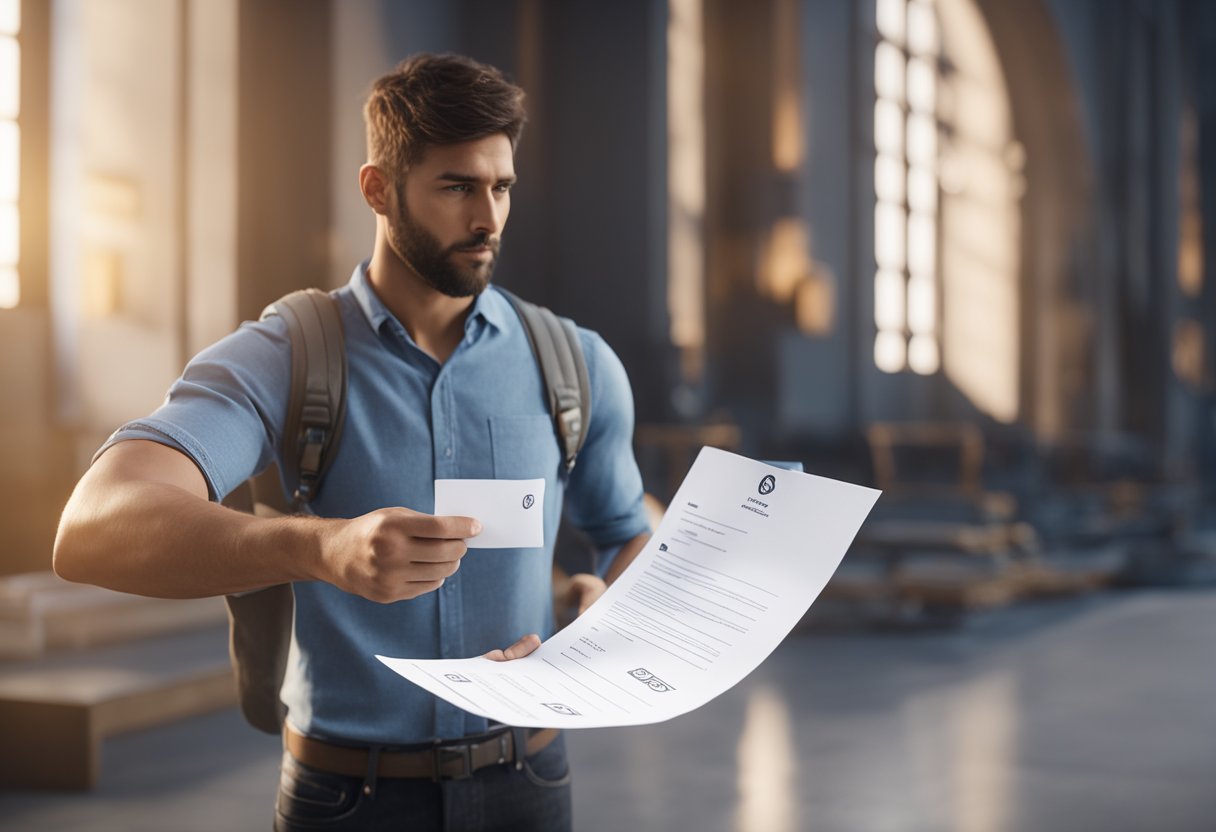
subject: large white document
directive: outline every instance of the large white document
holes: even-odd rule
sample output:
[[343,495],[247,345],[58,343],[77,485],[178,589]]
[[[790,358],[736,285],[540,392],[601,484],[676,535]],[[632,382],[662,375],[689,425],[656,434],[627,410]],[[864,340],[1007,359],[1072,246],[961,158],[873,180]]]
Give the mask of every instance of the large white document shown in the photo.
[[879,491],[774,467],[717,449],[704,448],[699,455],[646,548],[591,608],[525,658],[502,663],[486,659],[424,660],[376,656],[391,669],[435,695],[479,715],[514,726],[582,728],[655,723],[693,710],[734,686],[766,658],[798,622],[834,572],[877,499]]

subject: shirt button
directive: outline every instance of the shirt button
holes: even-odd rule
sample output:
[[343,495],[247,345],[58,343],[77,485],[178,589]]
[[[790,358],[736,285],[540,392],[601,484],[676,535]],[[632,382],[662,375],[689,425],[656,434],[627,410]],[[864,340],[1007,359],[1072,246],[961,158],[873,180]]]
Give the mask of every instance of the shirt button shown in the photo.
[[447,447],[449,448],[446,448],[444,453],[446,457],[450,457],[452,456],[453,450],[451,447]]

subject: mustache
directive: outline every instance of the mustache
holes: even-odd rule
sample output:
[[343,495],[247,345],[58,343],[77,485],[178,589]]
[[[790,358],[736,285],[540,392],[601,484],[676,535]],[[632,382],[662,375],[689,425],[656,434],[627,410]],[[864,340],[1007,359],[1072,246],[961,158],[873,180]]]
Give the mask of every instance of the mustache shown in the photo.
[[493,254],[497,255],[499,252],[501,241],[499,237],[490,237],[487,233],[483,233],[457,243],[449,247],[449,251],[466,251],[478,249],[484,247],[489,248]]

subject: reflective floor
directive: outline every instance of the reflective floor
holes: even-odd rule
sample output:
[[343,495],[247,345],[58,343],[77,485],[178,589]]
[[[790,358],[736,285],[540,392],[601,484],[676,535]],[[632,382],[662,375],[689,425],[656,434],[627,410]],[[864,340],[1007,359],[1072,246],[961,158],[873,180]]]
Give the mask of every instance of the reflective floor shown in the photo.
[[[1216,591],[1128,593],[1035,605],[989,615],[953,632],[794,635],[744,683],[695,713],[652,727],[575,732],[569,740],[575,767],[576,828],[580,830],[894,831],[993,832],[1004,830],[1157,830],[1187,832],[1216,828]],[[278,741],[245,728],[233,711],[107,741],[101,787],[92,795],[0,794],[0,830],[236,830],[269,828],[277,765]]]

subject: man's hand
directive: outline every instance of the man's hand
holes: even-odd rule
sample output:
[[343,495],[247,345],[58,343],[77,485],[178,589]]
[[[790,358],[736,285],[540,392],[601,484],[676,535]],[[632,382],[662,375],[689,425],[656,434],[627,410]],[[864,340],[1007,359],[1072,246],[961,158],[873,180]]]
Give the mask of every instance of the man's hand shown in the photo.
[[505,650],[499,649],[493,650],[483,654],[483,657],[494,661],[507,661],[524,657],[535,651],[542,642],[537,634],[527,634]]
[[606,591],[607,586],[603,580],[593,574],[579,573],[571,576],[555,563],[552,572],[552,586],[555,614],[558,628],[565,627],[594,603]]
[[433,516],[395,507],[378,510],[350,520],[327,522],[321,541],[318,579],[326,581],[346,591],[380,603],[411,599],[438,589],[458,569],[467,549],[465,540],[481,532],[481,523],[474,518],[457,516]]
[[573,611],[574,618],[584,613],[607,589],[607,585],[604,580],[593,574],[585,573],[577,573],[567,578],[563,585],[555,586],[555,604],[557,609]]

